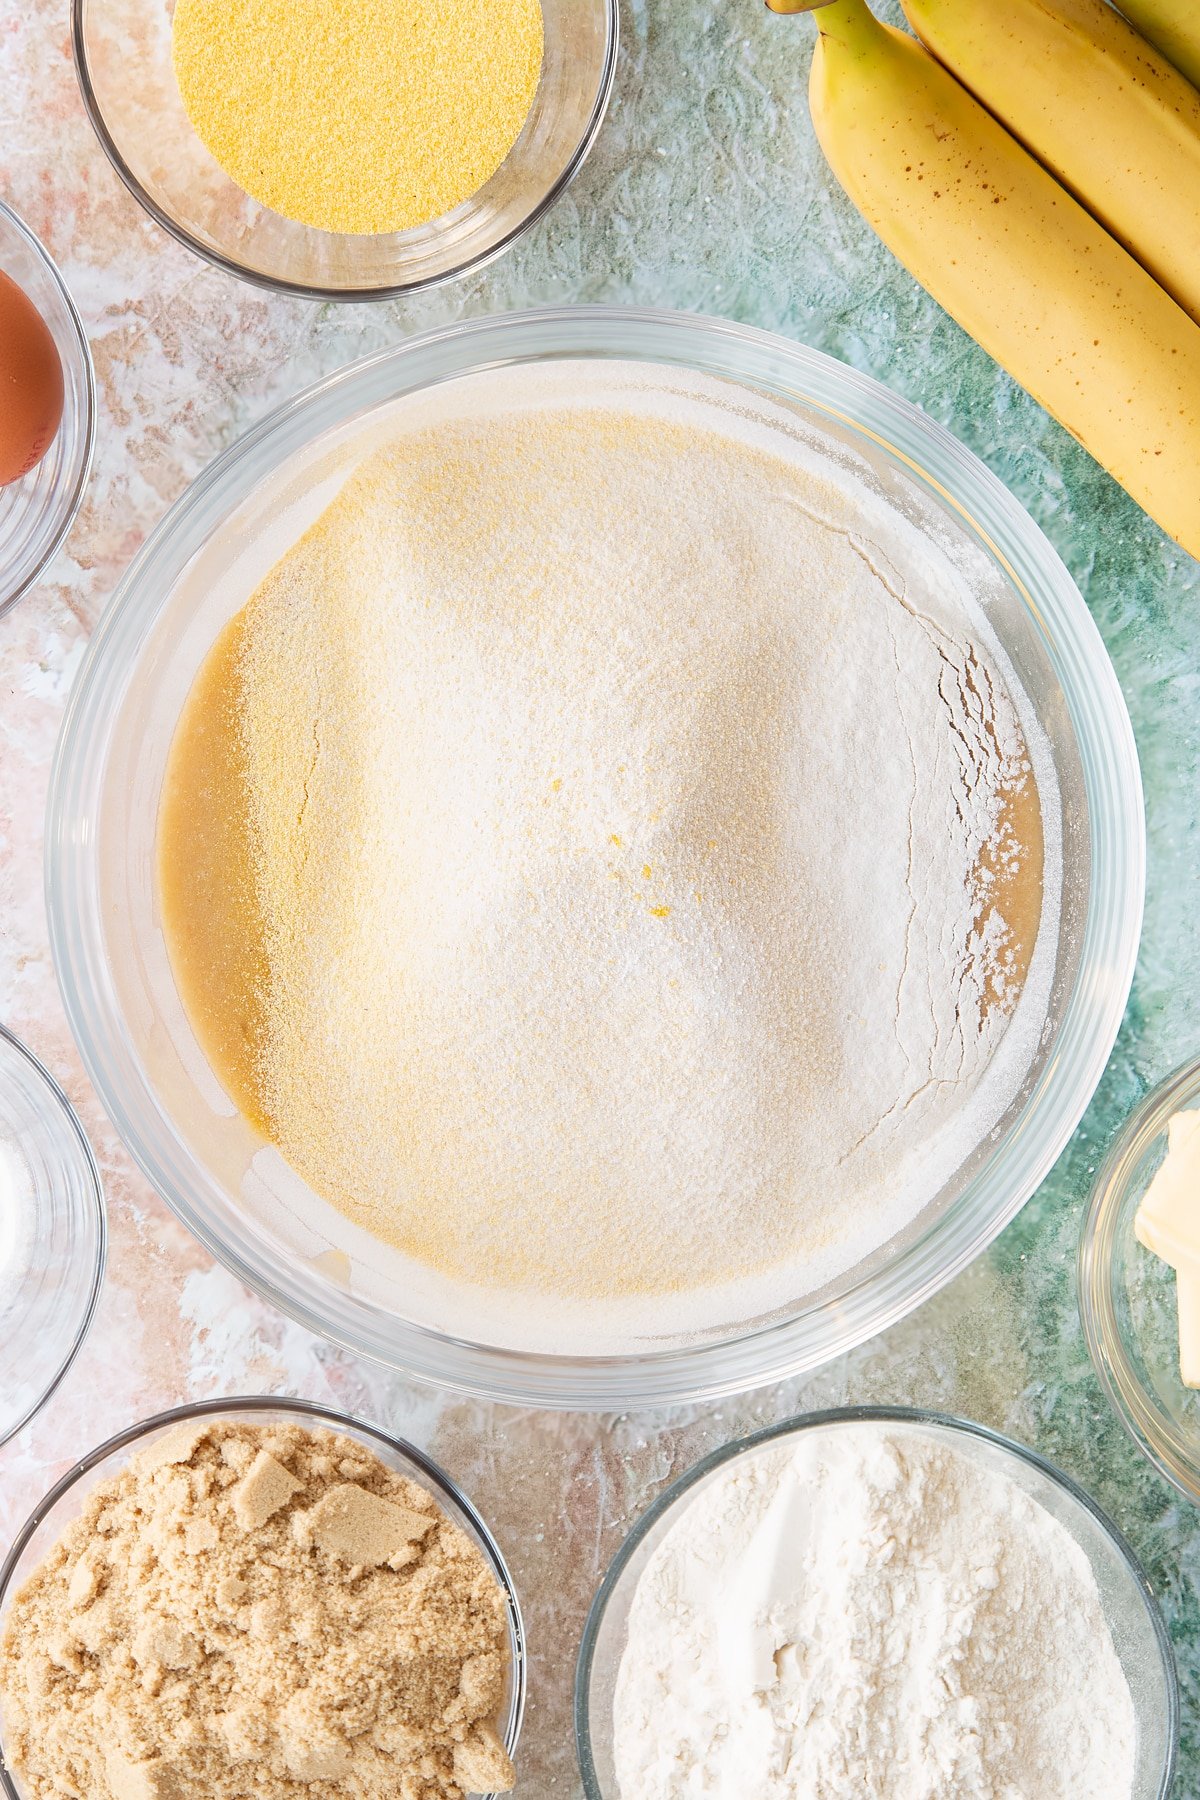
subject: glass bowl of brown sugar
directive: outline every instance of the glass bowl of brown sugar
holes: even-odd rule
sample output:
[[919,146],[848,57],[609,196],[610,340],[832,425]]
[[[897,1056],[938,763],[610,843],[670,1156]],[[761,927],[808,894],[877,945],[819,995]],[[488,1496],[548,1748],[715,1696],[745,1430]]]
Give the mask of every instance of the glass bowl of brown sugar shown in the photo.
[[[364,1767],[395,1781],[422,1759],[429,1793],[508,1791],[525,1706],[526,1658],[521,1608],[504,1557],[480,1514],[447,1474],[418,1449],[366,1422],[300,1399],[253,1396],[191,1403],[137,1423],[86,1454],[38,1504],[0,1566],[0,1798],[17,1800],[50,1790],[73,1754],[106,1770],[87,1791],[151,1795],[192,1791],[200,1768],[205,1792],[264,1792],[288,1777],[331,1793],[355,1792]],[[106,1715],[97,1741],[91,1737],[97,1683],[114,1691],[135,1678],[138,1687],[117,1722]],[[37,1728],[46,1666],[57,1671],[57,1729],[44,1744]],[[394,1658],[412,1685],[395,1707],[381,1665]],[[401,1553],[389,1554],[379,1528],[414,1538]]]
[[[102,145],[124,183],[153,219],[188,248],[231,274],[274,291],[333,301],[376,300],[428,288],[488,263],[542,216],[570,183],[591,149],[606,109],[617,61],[618,0],[542,0],[542,68],[524,124],[494,173],[454,206],[405,229],[325,229],[289,216],[251,196],[226,169],[239,160],[242,172],[257,167],[256,109],[248,106],[241,121],[225,106],[223,146],[233,151],[219,162],[193,126],[173,63],[173,8],[158,0],[72,0],[73,53],[84,104]],[[336,135],[334,121],[306,110],[297,129],[309,135],[293,146],[300,160],[324,169],[324,142]],[[458,155],[464,135],[457,127],[435,132],[443,148],[429,147],[429,157]],[[378,120],[369,135],[376,144],[394,141]],[[379,172],[366,167],[360,185],[368,185]],[[274,16],[270,8],[259,8],[264,27]],[[457,17],[452,7],[445,12],[451,30]]]

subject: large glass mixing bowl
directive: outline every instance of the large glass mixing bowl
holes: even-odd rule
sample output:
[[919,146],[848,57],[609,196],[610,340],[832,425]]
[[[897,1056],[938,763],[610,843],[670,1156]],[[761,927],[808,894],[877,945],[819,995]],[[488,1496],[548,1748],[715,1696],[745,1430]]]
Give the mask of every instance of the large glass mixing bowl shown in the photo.
[[[812,1367],[877,1333],[929,1297],[988,1244],[1039,1185],[1071,1135],[1102,1073],[1123,1012],[1139,937],[1144,877],[1143,811],[1135,748],[1121,693],[1096,628],[1057,554],[1004,487],[949,434],[877,383],[822,355],[761,332],[714,320],[607,308],[578,308],[487,319],[444,329],[333,375],[256,426],[197,479],[142,548],[104,614],[73,689],[52,777],[47,834],[48,905],[54,956],[68,1014],[92,1080],[130,1151],[183,1222],[240,1277],[314,1330],[363,1354],[441,1384],[525,1404],[606,1408],[733,1392]],[[700,371],[771,397],[858,466],[911,518],[936,521],[938,542],[969,566],[975,591],[1051,746],[1061,801],[1063,876],[1046,1031],[1022,1087],[993,1131],[908,1228],[832,1285],[767,1318],[733,1319],[691,1340],[651,1339],[620,1355],[535,1354],[518,1316],[502,1342],[484,1338],[468,1303],[430,1317],[379,1243],[263,1178],[263,1143],[226,1098],[186,1024],[161,935],[153,876],[156,814],[168,748],[190,683],[219,630],[361,454],[365,435],[386,430],[389,413],[472,371],[558,358],[632,360]]]

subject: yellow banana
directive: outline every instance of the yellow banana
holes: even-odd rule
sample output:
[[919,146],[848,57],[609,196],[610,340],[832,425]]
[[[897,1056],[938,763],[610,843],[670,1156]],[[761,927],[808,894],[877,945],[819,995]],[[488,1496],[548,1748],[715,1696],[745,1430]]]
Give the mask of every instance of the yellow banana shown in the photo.
[[1120,9],[1135,26],[1141,35],[1160,50],[1196,87],[1200,89],[1200,5],[1197,0],[1120,0]]
[[905,16],[927,48],[1063,182],[1196,321],[1200,321],[1200,94],[1104,0],[902,0]]
[[835,0],[815,14],[820,34],[812,67],[809,100],[819,141],[845,190],[898,258],[959,323],[1076,436],[1173,538],[1200,558],[1200,329],[1140,266],[916,40],[876,21],[862,0]]

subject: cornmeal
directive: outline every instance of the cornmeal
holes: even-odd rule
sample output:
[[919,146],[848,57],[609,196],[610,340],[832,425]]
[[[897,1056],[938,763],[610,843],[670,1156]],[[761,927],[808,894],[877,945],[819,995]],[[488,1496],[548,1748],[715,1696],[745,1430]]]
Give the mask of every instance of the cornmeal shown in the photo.
[[173,64],[184,107],[198,136],[227,174],[254,199],[290,219],[328,231],[355,234],[389,233],[422,225],[452,210],[484,186],[504,161],[522,130],[537,91],[543,57],[543,20],[538,0],[303,0],[177,0],[172,35]]
[[0,1650],[0,1690],[7,1761],[33,1800],[281,1800],[295,1796],[444,1800],[511,1789],[515,1772],[494,1727],[507,1677],[505,1597],[480,1553],[424,1492],[348,1437],[291,1426],[202,1421],[175,1429],[90,1493],[78,1518],[16,1596]]

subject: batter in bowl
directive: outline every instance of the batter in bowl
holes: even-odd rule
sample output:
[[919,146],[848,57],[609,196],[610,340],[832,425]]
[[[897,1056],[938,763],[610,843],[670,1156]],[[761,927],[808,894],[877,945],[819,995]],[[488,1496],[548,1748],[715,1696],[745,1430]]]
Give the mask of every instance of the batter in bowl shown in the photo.
[[496,374],[478,416],[417,425],[373,453],[227,626],[200,673],[178,727],[160,812],[158,890],[176,981],[200,1042],[231,1095],[315,1192],[386,1243],[456,1281],[533,1296],[547,1308],[614,1307],[693,1330],[769,1310],[842,1274],[909,1224],[996,1125],[1032,1064],[1046,1008],[1060,854],[1048,750],[995,637],[953,562],[872,487],[866,472],[791,435],[783,412],[698,377],[573,366],[544,376]]

